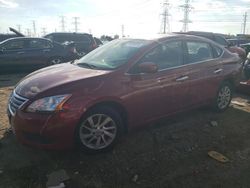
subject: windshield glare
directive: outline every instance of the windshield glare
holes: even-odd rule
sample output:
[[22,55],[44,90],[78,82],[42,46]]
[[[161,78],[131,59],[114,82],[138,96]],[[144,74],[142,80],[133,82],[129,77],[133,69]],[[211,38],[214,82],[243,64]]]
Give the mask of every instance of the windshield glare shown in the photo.
[[100,69],[115,69],[128,62],[129,59],[140,49],[146,46],[146,45],[150,42],[146,40],[134,39],[124,39],[120,40],[115,40],[104,45],[91,52],[85,56],[80,59],[76,64],[80,66],[82,65],[80,64],[86,64],[86,63]]

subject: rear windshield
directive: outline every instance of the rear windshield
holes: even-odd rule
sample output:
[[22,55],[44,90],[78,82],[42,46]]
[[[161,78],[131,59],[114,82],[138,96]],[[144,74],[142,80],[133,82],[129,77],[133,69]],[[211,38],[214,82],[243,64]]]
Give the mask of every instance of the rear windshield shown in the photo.
[[147,40],[131,39],[125,39],[121,40],[115,40],[108,43],[102,46],[91,52],[75,63],[80,66],[82,65],[86,65],[86,63],[90,65],[92,65],[92,67],[103,69],[115,69],[128,62],[129,59],[137,52],[151,42]]

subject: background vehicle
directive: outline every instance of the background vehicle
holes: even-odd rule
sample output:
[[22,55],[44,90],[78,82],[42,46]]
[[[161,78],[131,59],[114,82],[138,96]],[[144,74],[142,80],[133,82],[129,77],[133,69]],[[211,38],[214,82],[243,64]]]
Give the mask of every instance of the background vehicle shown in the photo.
[[230,44],[230,46],[235,46],[242,47],[240,46],[246,44],[250,42],[250,39],[241,39],[236,38],[232,39],[227,39]]
[[53,42],[47,39],[39,38],[35,38],[20,37],[8,39],[0,43],[0,72],[3,73],[15,72],[26,71],[30,71],[34,70],[50,65],[57,64],[71,60],[76,59],[77,55],[73,47],[71,46],[67,47],[55,42]]
[[226,110],[231,101],[234,85],[238,83],[238,77],[242,67],[240,58],[214,42],[200,37],[181,35],[173,35],[154,40],[130,39],[114,40],[98,48],[72,64],[63,64],[42,69],[26,77],[18,84],[10,97],[8,110],[10,122],[14,128],[17,138],[23,143],[45,148],[63,148],[70,147],[76,142],[84,151],[97,152],[112,148],[122,132],[145,124],[159,118],[204,105],[212,105],[215,110],[220,111]]
[[245,50],[241,48],[236,46],[232,46],[229,41],[226,40],[223,34],[209,32],[195,31],[188,31],[190,32],[183,33],[181,34],[185,34],[198,36],[207,38],[223,46],[229,50],[230,52],[235,53],[236,53],[241,57],[242,61],[245,61],[246,55],[246,54]]
[[88,53],[98,47],[98,46],[92,35],[85,33],[72,33],[62,32],[58,32],[56,33],[51,33],[44,36],[44,38],[47,38],[54,41],[58,42],[62,44],[73,42],[75,43],[75,46],[77,51],[80,55],[84,55]]

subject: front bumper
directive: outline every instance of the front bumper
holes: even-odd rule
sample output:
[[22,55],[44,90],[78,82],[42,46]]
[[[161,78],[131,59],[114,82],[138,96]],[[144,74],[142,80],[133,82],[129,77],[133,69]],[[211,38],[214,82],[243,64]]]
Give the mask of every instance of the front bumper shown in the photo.
[[23,144],[45,149],[68,149],[73,147],[74,143],[74,139],[75,129],[79,121],[80,117],[77,117],[75,113],[71,112],[61,112],[50,114],[27,113],[20,110],[16,110],[18,111],[13,115],[9,112],[8,113],[10,123],[14,133],[19,142]]

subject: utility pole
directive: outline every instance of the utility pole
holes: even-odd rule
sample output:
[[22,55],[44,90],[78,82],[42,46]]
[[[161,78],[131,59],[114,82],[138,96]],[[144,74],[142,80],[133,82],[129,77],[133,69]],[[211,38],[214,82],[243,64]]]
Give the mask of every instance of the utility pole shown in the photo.
[[78,20],[81,18],[78,17],[73,17],[74,21],[73,23],[75,30],[75,32],[78,32],[78,28],[79,22]]
[[162,18],[162,24],[161,33],[165,34],[170,32],[170,28],[169,17],[170,16],[169,11],[169,5],[170,5],[168,1],[169,0],[164,0],[163,7],[163,13],[161,14]]
[[65,30],[65,17],[64,16],[60,16],[61,20],[61,31],[64,32]]
[[180,6],[183,10],[184,12],[184,16],[183,20],[179,21],[183,23],[183,27],[182,30],[183,32],[187,32],[188,30],[188,23],[192,23],[191,22],[189,19],[189,15],[190,11],[194,8],[190,5],[190,0],[185,0],[185,4],[184,4]]
[[46,34],[46,28],[44,26],[42,29],[42,36],[45,36]]
[[122,38],[126,37],[125,36],[124,31],[124,25],[122,23],[121,28]]
[[21,32],[21,25],[19,23],[17,26],[18,32],[22,33]]
[[35,20],[32,20],[33,30],[33,36],[36,37],[36,25]]
[[246,34],[246,30],[247,16],[247,12],[245,12],[245,14],[243,16],[243,34],[245,35]]

